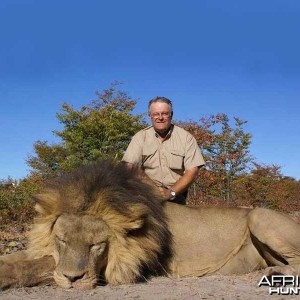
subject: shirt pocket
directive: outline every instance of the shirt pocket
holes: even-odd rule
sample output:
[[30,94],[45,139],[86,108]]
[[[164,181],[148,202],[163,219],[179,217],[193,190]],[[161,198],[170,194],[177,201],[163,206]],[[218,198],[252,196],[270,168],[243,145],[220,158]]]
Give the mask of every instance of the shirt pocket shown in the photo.
[[152,168],[157,168],[159,165],[159,161],[157,155],[156,156],[157,151],[157,147],[155,147],[152,145],[145,145],[142,150],[142,166],[145,168],[154,169]]
[[169,167],[170,169],[179,170],[183,170],[184,166],[184,153],[180,151],[176,150],[171,150],[170,156],[169,159]]

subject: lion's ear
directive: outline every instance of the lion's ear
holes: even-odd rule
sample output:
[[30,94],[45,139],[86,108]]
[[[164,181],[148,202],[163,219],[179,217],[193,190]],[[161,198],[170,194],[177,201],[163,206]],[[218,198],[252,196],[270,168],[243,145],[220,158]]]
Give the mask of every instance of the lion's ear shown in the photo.
[[129,207],[130,211],[130,217],[128,220],[127,224],[125,225],[127,232],[134,231],[135,231],[142,228],[144,226],[146,218],[148,214],[148,207],[147,207],[143,204],[139,203],[139,204],[132,205]]
[[145,222],[145,216],[140,217],[139,219],[131,220],[127,223],[125,227],[126,227],[127,232],[134,230],[136,230],[140,229],[144,226]]
[[148,213],[148,208],[143,204],[138,203],[140,204],[135,204],[130,206],[128,208],[130,212],[125,215],[117,215],[114,224],[114,228],[117,224],[117,227],[128,234],[139,231],[141,229],[145,226],[146,221],[149,211]]
[[50,190],[44,193],[33,195],[33,199],[36,203],[35,205],[35,209],[38,213],[42,214],[45,214],[52,213],[57,211],[57,207],[59,196],[60,195],[56,192]]

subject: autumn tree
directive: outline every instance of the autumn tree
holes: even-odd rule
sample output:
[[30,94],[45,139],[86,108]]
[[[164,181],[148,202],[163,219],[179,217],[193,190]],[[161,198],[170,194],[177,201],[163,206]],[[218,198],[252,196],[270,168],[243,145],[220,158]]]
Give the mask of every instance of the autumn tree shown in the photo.
[[49,145],[47,141],[37,141],[34,145],[35,155],[28,158],[27,162],[32,169],[34,173],[42,174],[46,177],[59,174],[62,171],[72,169],[82,164],[86,164],[97,159],[112,157],[116,159],[120,159],[129,142],[130,137],[139,130],[147,125],[144,120],[144,115],[135,115],[132,113],[137,101],[129,97],[125,91],[118,89],[120,83],[113,83],[109,88],[100,93],[96,93],[97,98],[88,104],[78,109],[74,109],[71,105],[64,103],[62,106],[62,112],[58,113],[57,117],[59,121],[63,126],[62,131],[54,131],[54,134],[61,139],[60,143]]
[[300,188],[300,183],[293,178],[284,176],[281,171],[281,167],[277,165],[268,165],[254,162],[251,170],[248,174],[238,177],[234,183],[235,198],[240,201],[243,201],[253,206],[265,207],[289,211],[290,210],[299,210],[300,206],[300,198],[299,194]]
[[225,114],[218,114],[207,117],[203,117],[197,122],[177,122],[194,135],[203,153],[206,163],[206,170],[200,171],[200,177],[197,183],[206,194],[209,193],[213,196],[220,197],[226,200],[232,200],[232,184],[239,174],[247,171],[248,166],[252,159],[249,152],[249,147],[251,143],[251,135],[245,132],[243,127],[246,122],[234,116],[234,125],[231,127],[229,117]]

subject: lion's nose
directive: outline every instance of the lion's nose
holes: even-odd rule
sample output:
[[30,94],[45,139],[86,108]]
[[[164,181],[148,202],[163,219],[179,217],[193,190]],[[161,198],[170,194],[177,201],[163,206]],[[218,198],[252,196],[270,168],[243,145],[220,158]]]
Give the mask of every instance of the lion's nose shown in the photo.
[[63,274],[70,282],[74,282],[83,278],[84,274],[80,275],[75,275],[77,276],[67,274]]

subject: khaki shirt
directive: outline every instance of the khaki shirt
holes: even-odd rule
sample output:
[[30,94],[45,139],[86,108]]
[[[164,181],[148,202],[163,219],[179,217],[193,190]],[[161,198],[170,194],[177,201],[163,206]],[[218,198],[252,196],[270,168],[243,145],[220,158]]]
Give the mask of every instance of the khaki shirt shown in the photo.
[[204,165],[204,161],[196,140],[190,133],[178,126],[172,125],[170,136],[162,142],[152,126],[145,128],[134,135],[123,157],[122,161],[139,165],[151,179],[155,181],[157,185],[164,185],[168,187],[172,186],[183,175],[185,170]]

